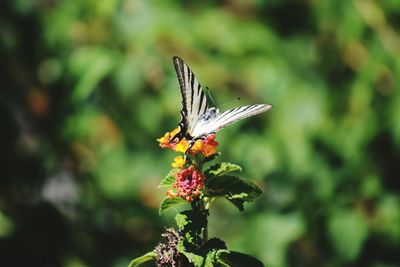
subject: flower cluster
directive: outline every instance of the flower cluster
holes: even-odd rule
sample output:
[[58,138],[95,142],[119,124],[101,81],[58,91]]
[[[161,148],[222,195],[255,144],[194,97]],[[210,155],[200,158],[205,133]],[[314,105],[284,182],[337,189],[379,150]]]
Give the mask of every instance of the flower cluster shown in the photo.
[[166,193],[170,198],[174,198],[179,196],[189,202],[193,201],[193,197],[199,196],[203,187],[203,183],[205,179],[205,175],[200,173],[199,171],[194,168],[194,166],[190,166],[186,169],[182,168],[180,171],[175,173],[175,182],[172,187],[178,191],[170,190]]
[[204,138],[197,140],[193,143],[185,138],[173,140],[175,135],[181,131],[179,127],[167,133],[162,137],[157,140],[161,148],[168,148],[177,152],[187,153],[188,154],[183,156],[176,156],[171,166],[176,169],[181,169],[174,174],[175,182],[172,187],[173,188],[166,193],[171,198],[180,197],[191,203],[194,198],[200,196],[205,178],[204,174],[201,173],[201,169],[192,158],[187,161],[187,155],[190,157],[194,155],[199,154],[204,157],[208,157],[216,153],[218,144],[215,140],[215,134],[210,134]]
[[[164,136],[156,140],[159,142],[160,147],[164,148],[168,148],[178,152],[186,153],[191,143],[185,138],[184,138],[179,141],[173,140],[172,139],[180,130],[179,126],[171,132],[167,132]],[[215,134],[210,134],[204,139],[200,139],[195,142],[189,149],[189,154],[195,154],[200,153],[206,157],[210,156],[216,153],[216,149],[219,143],[215,141]]]

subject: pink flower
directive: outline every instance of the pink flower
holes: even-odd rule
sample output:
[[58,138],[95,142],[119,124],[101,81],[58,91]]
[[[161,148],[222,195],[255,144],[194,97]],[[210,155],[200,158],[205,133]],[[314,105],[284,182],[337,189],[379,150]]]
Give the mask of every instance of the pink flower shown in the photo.
[[179,196],[186,200],[186,201],[191,202],[193,198],[199,196],[203,187],[203,183],[205,179],[204,173],[202,174],[192,166],[191,166],[186,169],[183,169],[175,174],[176,181],[173,186],[178,192],[168,191],[167,193],[169,197],[173,198]]

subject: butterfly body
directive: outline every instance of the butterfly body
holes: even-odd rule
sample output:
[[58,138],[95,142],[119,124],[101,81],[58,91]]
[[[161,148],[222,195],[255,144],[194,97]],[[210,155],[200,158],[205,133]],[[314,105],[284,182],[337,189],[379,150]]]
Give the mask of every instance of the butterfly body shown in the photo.
[[180,140],[184,138],[188,139],[193,144],[196,140],[204,138],[211,133],[215,133],[225,127],[240,120],[266,111],[272,108],[272,106],[268,104],[256,104],[239,107],[225,111],[220,113],[218,108],[212,107],[208,107],[207,99],[201,86],[194,74],[184,62],[178,57],[174,57],[173,60],[178,79],[180,86],[182,97],[181,121],[179,123],[180,131],[170,140],[173,141],[176,139]]
[[207,133],[207,127],[217,116],[219,112],[219,109],[215,108],[208,108],[205,113],[200,117],[191,133],[192,136],[201,136],[209,134],[214,132]]

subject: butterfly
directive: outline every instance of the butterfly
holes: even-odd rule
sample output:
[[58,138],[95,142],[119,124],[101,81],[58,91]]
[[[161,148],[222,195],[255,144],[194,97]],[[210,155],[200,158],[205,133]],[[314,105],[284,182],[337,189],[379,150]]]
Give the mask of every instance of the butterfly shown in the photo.
[[231,109],[224,112],[220,113],[218,108],[214,107],[209,107],[205,93],[194,74],[181,58],[174,56],[173,61],[179,82],[182,98],[181,120],[178,125],[181,130],[170,140],[173,141],[177,138],[179,142],[183,138],[190,140],[190,144],[193,144],[196,140],[203,139],[210,134],[215,133],[227,126],[247,117],[253,116],[271,109],[273,105],[267,104],[256,104],[243,106]]

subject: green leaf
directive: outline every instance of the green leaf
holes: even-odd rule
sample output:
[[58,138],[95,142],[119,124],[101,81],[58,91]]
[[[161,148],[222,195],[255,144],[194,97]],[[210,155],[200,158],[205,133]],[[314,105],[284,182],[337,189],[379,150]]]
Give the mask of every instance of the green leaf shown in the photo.
[[198,267],[202,267],[203,265],[204,259],[205,258],[195,253],[187,251],[186,247],[185,246],[185,242],[183,241],[179,241],[176,247],[180,253],[181,253],[186,256],[186,257],[189,261],[191,263],[195,266]]
[[204,267],[217,267],[215,266],[222,267],[229,267],[231,266],[227,264],[220,260],[220,254],[224,252],[228,253],[230,252],[224,249],[225,250],[214,250],[209,252],[206,256]]
[[223,266],[229,266],[219,260],[219,253],[226,251],[227,253],[227,248],[224,241],[221,240],[217,238],[212,238],[207,241],[202,248],[202,250],[206,256],[204,267]]
[[250,202],[257,198],[262,192],[261,188],[260,188],[254,183],[250,181],[246,181],[234,176],[227,176],[213,176],[206,180],[206,184],[208,191],[208,196],[215,197],[224,197],[228,199],[232,203],[241,211],[243,211],[243,202]]
[[156,257],[156,255],[154,251],[150,251],[152,252],[149,252],[144,255],[133,260],[132,260],[128,266],[129,267],[144,266],[145,263],[149,263],[151,261],[155,261]]
[[242,168],[238,165],[232,163],[222,162],[223,163],[218,163],[208,168],[205,172],[206,177],[209,178],[213,176],[222,176],[232,172],[241,171],[242,171]]
[[160,185],[159,183],[158,188],[171,188],[175,182],[176,181],[174,175],[174,174],[179,171],[176,169],[172,169],[165,177],[165,178],[161,180]]
[[187,201],[179,197],[174,198],[172,199],[168,197],[167,197],[165,198],[164,198],[160,205],[159,212],[160,215],[164,213],[166,211],[170,209],[180,205],[187,204]]
[[208,252],[214,250],[227,249],[225,242],[220,239],[216,238],[212,238],[208,240],[207,241],[202,248],[203,251]]
[[183,211],[182,213],[178,213],[175,217],[176,222],[179,229],[182,230],[184,229],[186,225],[188,225],[189,222],[188,217]]
[[199,229],[205,227],[207,223],[207,211],[201,210],[195,211],[197,210],[186,210],[176,215],[175,219],[180,230],[186,231],[187,230],[186,226],[198,227]]
[[177,245],[177,250],[181,253],[185,255],[189,261],[190,262],[196,267],[202,267],[204,262],[204,257],[193,252],[187,250],[186,246],[184,241],[180,241]]
[[195,208],[192,210],[187,210],[180,213],[176,215],[175,219],[178,227],[181,232],[184,239],[187,243],[188,246],[193,246],[188,250],[192,252],[197,248],[200,247],[203,242],[201,236],[203,232],[207,225],[207,216],[209,212]]
[[228,251],[224,250],[217,254],[218,258],[218,261],[222,262],[227,265],[223,265],[221,266],[242,267],[250,266],[255,267],[264,267],[264,264],[259,260],[249,255],[238,252],[232,251]]
[[208,157],[204,158],[203,163],[207,163],[217,158],[221,153],[219,152],[216,153]]

